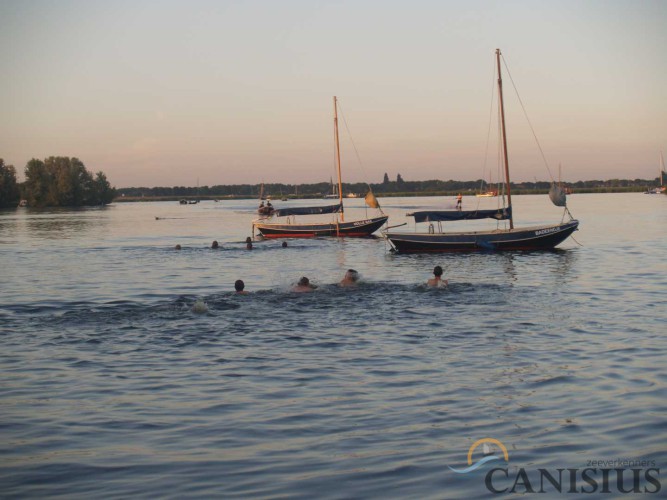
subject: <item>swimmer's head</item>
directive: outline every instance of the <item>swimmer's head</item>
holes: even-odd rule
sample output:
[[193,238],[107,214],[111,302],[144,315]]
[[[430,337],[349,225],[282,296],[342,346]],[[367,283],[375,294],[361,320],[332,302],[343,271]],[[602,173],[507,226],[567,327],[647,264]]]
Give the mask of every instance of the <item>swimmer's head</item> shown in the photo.
[[345,275],[345,278],[354,282],[358,281],[359,277],[359,273],[356,270],[352,269],[348,269],[348,270]]
[[218,244],[217,240],[214,240],[212,243],[211,248],[213,249],[215,249],[219,248],[219,244]]
[[283,241],[282,244],[282,248],[286,248],[288,245],[286,241]]
[[436,277],[438,277],[442,276],[443,272],[442,267],[440,266],[435,266],[433,273]]
[[243,281],[239,279],[240,280],[236,280],[234,285],[235,289],[237,292],[241,292],[243,291],[245,286]]
[[178,244],[174,247],[175,249],[176,250],[181,250],[181,246],[182,245]]
[[310,283],[308,278],[304,276],[305,277],[301,277],[298,283],[299,286],[309,286],[310,284]]

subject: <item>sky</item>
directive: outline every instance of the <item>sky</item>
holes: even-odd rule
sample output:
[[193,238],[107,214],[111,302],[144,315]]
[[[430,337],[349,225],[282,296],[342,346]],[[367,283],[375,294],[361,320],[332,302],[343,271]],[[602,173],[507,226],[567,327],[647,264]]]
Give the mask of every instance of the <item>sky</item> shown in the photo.
[[[333,95],[338,96],[345,121],[340,120],[344,182],[381,182],[386,171],[393,180],[399,172],[404,180],[496,178],[496,119],[492,107],[494,51],[500,48],[554,177],[560,163],[563,181],[657,177],[659,152],[667,148],[667,1],[576,0],[542,1],[415,0],[293,1],[0,0],[0,156],[21,174],[29,159],[75,155],[92,171],[104,171],[115,187],[320,182],[333,176]],[[509,158],[513,181],[547,180],[549,175],[508,77],[504,74]]]

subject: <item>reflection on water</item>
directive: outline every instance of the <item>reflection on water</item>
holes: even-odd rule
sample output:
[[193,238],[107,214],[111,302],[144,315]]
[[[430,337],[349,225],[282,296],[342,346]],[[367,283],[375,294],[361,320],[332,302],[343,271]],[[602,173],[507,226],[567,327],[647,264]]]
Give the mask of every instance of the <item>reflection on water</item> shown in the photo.
[[51,208],[45,209],[21,208],[11,212],[5,212],[0,215],[0,238],[10,238],[20,233],[25,239],[26,235],[31,239],[39,240],[66,239],[80,237],[85,232],[94,228],[100,232],[104,232],[104,227],[109,221],[109,207],[83,207],[81,208]]
[[[255,206],[254,200],[179,206],[175,203],[127,204],[92,210],[38,213],[13,211],[0,213],[0,253],[3,299],[0,304],[2,441],[5,459],[0,465],[0,487],[6,496],[342,497],[481,498],[488,494],[480,477],[456,477],[446,466],[465,464],[468,447],[481,436],[500,439],[509,449],[511,467],[582,467],[588,459],[634,457],[663,461],[667,352],[662,326],[667,318],[664,224],[667,218],[656,197],[576,196],[569,207],[582,222],[578,246],[570,241],[555,252],[468,253],[447,255],[393,255],[382,240],[290,240],[288,249],[273,240],[257,241],[249,252],[243,244]],[[553,213],[539,211],[536,197],[517,197],[515,204],[534,219],[549,220]],[[441,265],[451,286],[442,290],[424,287],[435,265]],[[402,220],[407,206],[420,207],[420,199],[393,200],[387,210],[395,221]],[[289,285],[304,274],[319,286],[312,294],[291,294]],[[348,289],[335,286],[349,267],[362,273],[360,286]],[[622,245],[614,238],[618,216],[625,218]],[[235,295],[232,284],[241,277],[250,295]],[[207,312],[192,312],[197,300],[207,303]],[[209,249],[212,239],[220,241],[222,250]]]

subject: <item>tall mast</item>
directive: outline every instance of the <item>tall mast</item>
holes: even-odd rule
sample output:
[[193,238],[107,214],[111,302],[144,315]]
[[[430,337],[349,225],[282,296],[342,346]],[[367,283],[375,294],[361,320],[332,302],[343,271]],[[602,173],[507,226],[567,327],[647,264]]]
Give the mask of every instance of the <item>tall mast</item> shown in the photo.
[[[510,181],[508,157],[506,132],[505,123],[504,108],[502,86],[500,58],[501,53],[500,49],[496,49],[496,53],[498,76],[499,107],[501,122],[501,133],[503,145],[504,165],[507,191],[508,205],[511,209],[512,204],[511,201],[511,194]],[[513,217],[510,211],[510,229],[513,229]]]
[[334,111],[334,131],[335,139],[336,157],[338,180],[339,202],[341,206],[341,221],[345,222],[344,221],[344,210],[342,204],[342,188],[341,165],[340,155],[339,136],[338,126],[337,107],[337,100],[336,96],[333,97]]

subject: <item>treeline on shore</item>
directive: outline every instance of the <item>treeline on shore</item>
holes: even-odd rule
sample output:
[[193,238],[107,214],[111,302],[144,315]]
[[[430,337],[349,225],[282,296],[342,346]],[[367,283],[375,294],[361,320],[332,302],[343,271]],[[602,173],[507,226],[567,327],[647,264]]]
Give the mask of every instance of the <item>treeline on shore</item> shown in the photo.
[[[119,197],[116,201],[144,199],[156,199],[171,200],[181,198],[189,199],[240,198],[259,198],[261,191],[265,195],[274,198],[318,198],[333,192],[332,183],[326,182],[309,184],[284,184],[280,183],[220,185],[195,187],[176,186],[170,187],[142,187],[120,188],[116,190]],[[399,173],[395,181],[390,181],[386,173],[383,182],[369,185],[376,195],[391,196],[405,196],[454,195],[458,193],[469,194],[496,189],[496,184],[490,184],[483,180],[462,181],[448,180],[404,181]],[[621,179],[581,181],[569,183],[563,181],[562,186],[574,192],[633,192],[642,191],[651,186],[655,186],[659,179]],[[551,186],[549,181],[511,183],[512,192],[518,194],[535,194],[548,192]],[[350,194],[364,196],[368,190],[368,185],[364,183],[343,183],[343,196]]]
[[24,171],[26,182],[18,183],[16,177],[16,170],[13,165],[5,165],[4,160],[0,158],[0,207],[14,207],[24,200],[30,207],[85,206],[104,205],[112,202],[116,195],[115,190],[110,184],[102,170],[94,174],[87,170],[82,161],[77,158],[57,157],[52,156],[43,160],[33,159],[28,162]]

